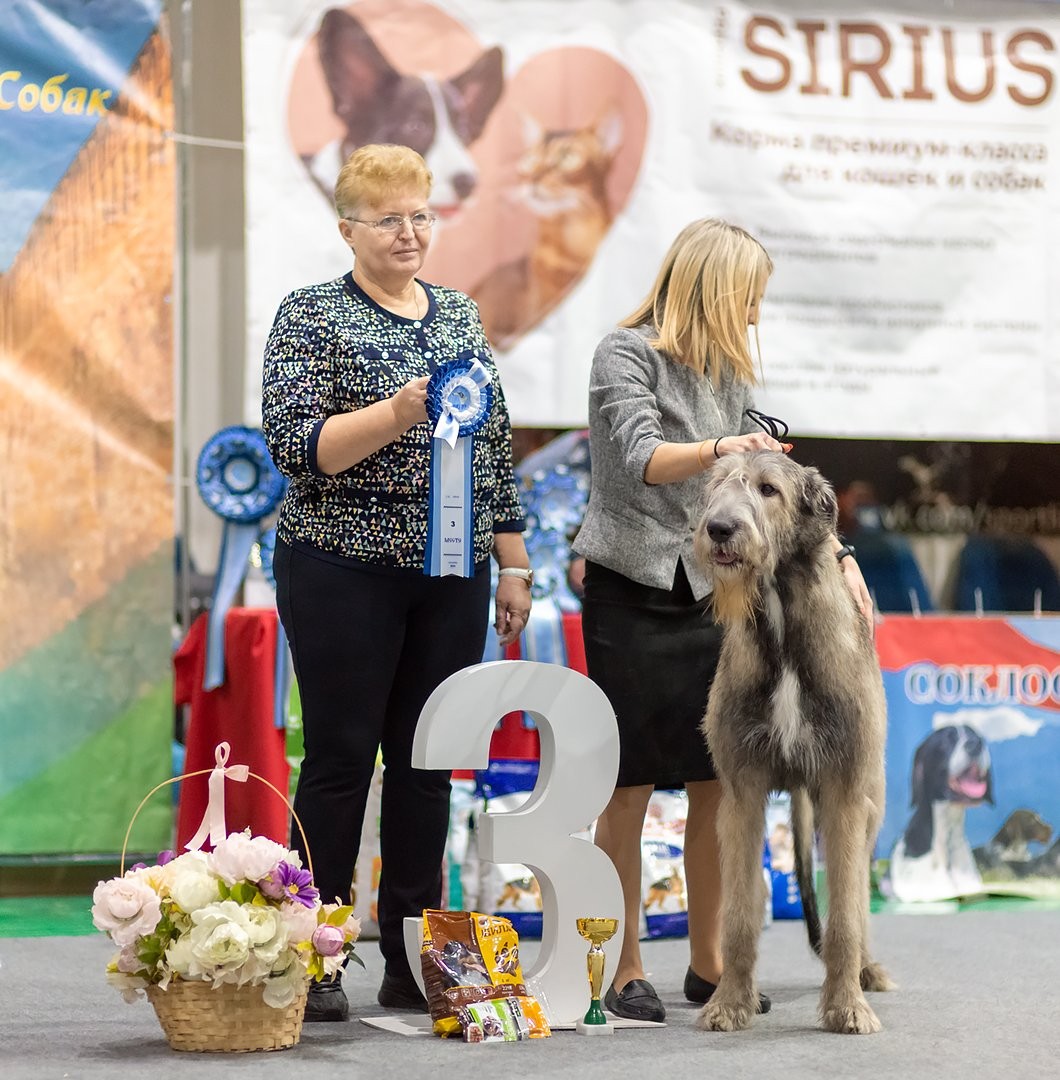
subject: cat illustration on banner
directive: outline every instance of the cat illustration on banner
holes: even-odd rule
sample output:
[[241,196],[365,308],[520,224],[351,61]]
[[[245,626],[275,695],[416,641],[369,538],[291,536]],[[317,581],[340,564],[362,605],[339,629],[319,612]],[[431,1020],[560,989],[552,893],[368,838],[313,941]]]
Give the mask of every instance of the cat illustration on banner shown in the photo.
[[489,273],[470,293],[478,304],[487,336],[495,348],[505,351],[555,307],[584,274],[611,225],[614,215],[608,201],[607,180],[622,138],[622,115],[617,109],[610,109],[595,123],[568,130],[547,130],[529,116],[523,116],[528,148],[519,163],[517,198],[536,217],[537,236],[530,250]]

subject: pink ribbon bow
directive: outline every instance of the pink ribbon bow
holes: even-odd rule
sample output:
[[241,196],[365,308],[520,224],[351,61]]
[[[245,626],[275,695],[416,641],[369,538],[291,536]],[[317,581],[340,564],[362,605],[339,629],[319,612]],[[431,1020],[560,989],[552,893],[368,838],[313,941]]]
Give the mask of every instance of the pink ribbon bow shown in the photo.
[[202,821],[196,833],[185,845],[187,850],[200,850],[208,837],[212,846],[216,847],[227,835],[225,817],[224,794],[224,782],[226,777],[238,782],[246,782],[250,771],[247,765],[227,765],[230,752],[230,743],[222,742],[215,747],[215,766],[208,779],[208,804]]

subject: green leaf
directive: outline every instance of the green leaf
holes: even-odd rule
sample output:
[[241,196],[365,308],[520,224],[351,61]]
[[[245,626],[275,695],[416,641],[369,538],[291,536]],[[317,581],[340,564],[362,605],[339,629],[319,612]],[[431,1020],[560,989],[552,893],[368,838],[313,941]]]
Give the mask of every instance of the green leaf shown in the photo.
[[325,922],[327,925],[342,926],[353,913],[354,908],[351,906],[341,906],[327,916]]

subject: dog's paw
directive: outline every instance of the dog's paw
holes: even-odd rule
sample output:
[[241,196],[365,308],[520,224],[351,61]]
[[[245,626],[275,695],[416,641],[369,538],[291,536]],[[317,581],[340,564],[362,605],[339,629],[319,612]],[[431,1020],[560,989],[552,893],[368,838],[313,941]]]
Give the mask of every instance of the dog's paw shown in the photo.
[[695,1022],[696,1027],[702,1030],[728,1032],[744,1030],[750,1027],[754,1009],[749,1005],[744,1006],[732,1003],[721,1002],[714,1000],[718,996],[717,991],[699,1013]]
[[862,1000],[842,1005],[832,1005],[822,1009],[822,1026],[828,1031],[841,1034],[869,1034],[878,1033],[881,1029],[881,1025],[876,1015],[866,1001]]
[[879,963],[873,961],[863,967],[860,973],[860,985],[863,990],[869,992],[883,992],[897,989],[897,985]]

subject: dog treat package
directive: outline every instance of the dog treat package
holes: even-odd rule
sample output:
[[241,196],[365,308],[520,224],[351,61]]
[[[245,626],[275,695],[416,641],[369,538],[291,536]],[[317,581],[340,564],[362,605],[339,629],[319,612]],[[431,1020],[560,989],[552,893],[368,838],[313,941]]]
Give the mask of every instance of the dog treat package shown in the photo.
[[[487,1036],[508,1041],[549,1035],[550,1031],[538,1003],[527,994],[519,960],[518,936],[508,919],[475,912],[426,909],[424,913],[424,926],[421,962],[429,1009],[436,1033],[445,1036],[456,1035],[469,1030],[468,1025],[479,1025],[483,1042]],[[488,1003],[497,1007],[474,1014],[467,1010]],[[492,1016],[489,1033],[482,1024]]]
[[776,792],[771,795],[766,808],[766,834],[770,871],[772,913],[773,919],[803,919],[803,908],[795,868],[794,837],[791,822],[790,795],[784,792]]
[[486,1001],[461,1007],[457,1013],[457,1020],[465,1042],[518,1041],[549,1036],[550,1030],[539,1002],[532,997],[517,996]]
[[649,801],[642,836],[642,926],[640,936],[644,938],[683,937],[688,934],[687,895],[684,871],[684,837],[687,814],[687,794],[683,791],[654,791]]

